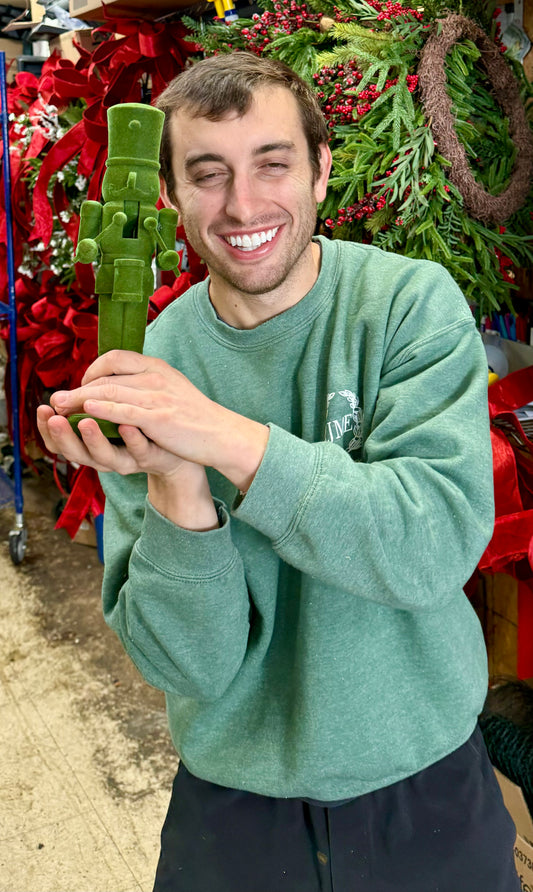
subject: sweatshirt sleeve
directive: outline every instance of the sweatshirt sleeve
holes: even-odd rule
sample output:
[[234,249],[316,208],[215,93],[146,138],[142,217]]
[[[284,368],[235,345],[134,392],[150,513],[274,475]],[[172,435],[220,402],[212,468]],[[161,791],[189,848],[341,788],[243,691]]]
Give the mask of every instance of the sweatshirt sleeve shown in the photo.
[[205,701],[217,699],[229,685],[240,668],[246,649],[249,630],[249,600],[241,559],[231,540],[229,517],[226,509],[221,503],[217,503],[220,525],[218,529],[200,533],[182,529],[157,512],[146,497],[146,481],[144,475],[122,476],[102,473],[101,478],[106,497],[104,532],[104,553],[103,608],[105,620],[119,637],[126,651],[148,683],[165,691]]
[[398,333],[399,349],[394,350],[394,338],[383,365],[378,395],[365,424],[366,437],[360,461],[355,461],[338,445],[331,442],[308,443],[273,425],[264,459],[245,498],[233,507],[235,516],[267,535],[281,558],[306,574],[358,596],[404,610],[437,609],[460,590],[471,575],[491,535],[493,524],[492,458],[487,405],[487,364],[482,342],[469,314],[409,345]]

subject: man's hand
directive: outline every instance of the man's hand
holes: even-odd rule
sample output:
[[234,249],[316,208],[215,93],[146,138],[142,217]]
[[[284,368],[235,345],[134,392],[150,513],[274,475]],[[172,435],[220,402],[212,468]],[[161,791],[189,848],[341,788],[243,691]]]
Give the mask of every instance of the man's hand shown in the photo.
[[43,406],[38,407],[37,414],[38,428],[49,451],[62,455],[71,462],[90,466],[101,472],[115,471],[123,475],[135,473],[140,471],[166,476],[176,471],[183,462],[179,457],[166,452],[152,443],[136,428],[126,425],[120,425],[120,432],[125,446],[114,445],[103,435],[95,419],[84,419],[78,424],[81,438],[77,436],[66,417],[56,414],[51,406]]
[[[268,439],[268,428],[227,409],[212,401],[194,386],[184,375],[161,360],[132,352],[113,350],[99,357],[88,369],[79,388],[55,393],[50,402],[58,417],[51,418],[51,410],[44,416],[41,406],[40,422],[45,426],[41,433],[51,451],[60,451],[71,460],[91,465],[99,470],[117,470],[121,473],[133,473],[132,460],[137,469],[162,473],[172,472],[172,460],[159,454],[157,448],[168,456],[202,465],[216,468],[240,489],[247,489],[262,459]],[[109,444],[90,420],[80,422],[81,444],[76,445],[67,429],[68,420],[60,418],[79,411],[117,423],[127,448],[128,459],[121,448]],[[123,470],[123,460],[127,460],[127,469]],[[139,440],[139,431],[145,436]]]
[[207,447],[208,433],[212,424],[207,419],[204,426],[200,419],[214,416],[220,407],[202,394],[186,377],[163,361],[132,352],[113,350],[99,357],[85,373],[81,387],[68,391],[58,391],[51,397],[51,405],[57,414],[66,416],[81,411],[95,417],[142,430],[146,438],[168,452],[185,459],[205,464],[210,464]]
[[200,531],[217,528],[218,518],[211,495],[204,467],[186,461],[162,449],[146,438],[139,429],[126,425],[120,425],[119,429],[125,446],[115,446],[105,438],[94,419],[83,419],[79,425],[81,439],[74,433],[67,418],[56,414],[50,406],[39,406],[37,413],[38,427],[48,449],[52,452],[60,453],[73,462],[90,466],[99,471],[115,471],[123,475],[144,471],[148,478],[148,496],[153,506],[162,514],[183,528]]

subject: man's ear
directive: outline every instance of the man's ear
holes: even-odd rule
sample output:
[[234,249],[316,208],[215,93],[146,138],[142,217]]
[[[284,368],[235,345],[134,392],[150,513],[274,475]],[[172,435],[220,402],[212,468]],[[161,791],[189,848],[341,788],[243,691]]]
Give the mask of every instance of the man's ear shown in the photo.
[[171,201],[168,192],[166,181],[160,176],[160,196],[164,206],[169,208],[173,208],[179,212],[179,209],[175,203]]
[[314,186],[315,197],[318,204],[326,198],[327,185],[332,165],[332,160],[331,151],[328,145],[322,143],[319,148],[320,154],[320,174],[315,181]]

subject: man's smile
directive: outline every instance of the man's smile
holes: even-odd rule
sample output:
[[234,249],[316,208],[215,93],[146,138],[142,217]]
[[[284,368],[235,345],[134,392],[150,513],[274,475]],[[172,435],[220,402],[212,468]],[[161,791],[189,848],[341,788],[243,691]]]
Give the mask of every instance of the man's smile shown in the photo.
[[280,227],[278,226],[273,228],[251,233],[244,233],[236,235],[223,236],[224,240],[233,247],[237,247],[243,251],[250,252],[255,250],[268,242],[271,242],[278,232]]

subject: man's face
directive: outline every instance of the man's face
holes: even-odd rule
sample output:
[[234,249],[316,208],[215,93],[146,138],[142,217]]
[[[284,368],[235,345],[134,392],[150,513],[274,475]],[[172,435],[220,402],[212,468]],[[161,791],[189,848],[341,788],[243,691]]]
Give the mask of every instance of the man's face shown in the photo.
[[322,173],[314,183],[307,145],[295,99],[286,88],[259,89],[248,112],[240,118],[234,112],[219,121],[191,117],[183,110],[175,113],[172,122],[173,168],[176,186],[177,205],[189,240],[195,250],[207,263],[211,277],[211,296],[228,296],[236,291],[243,295],[274,298],[280,289],[293,295],[292,304],[304,296],[316,278],[310,242],[316,224],[316,204],[324,198],[330,166],[330,150],[322,146]]

